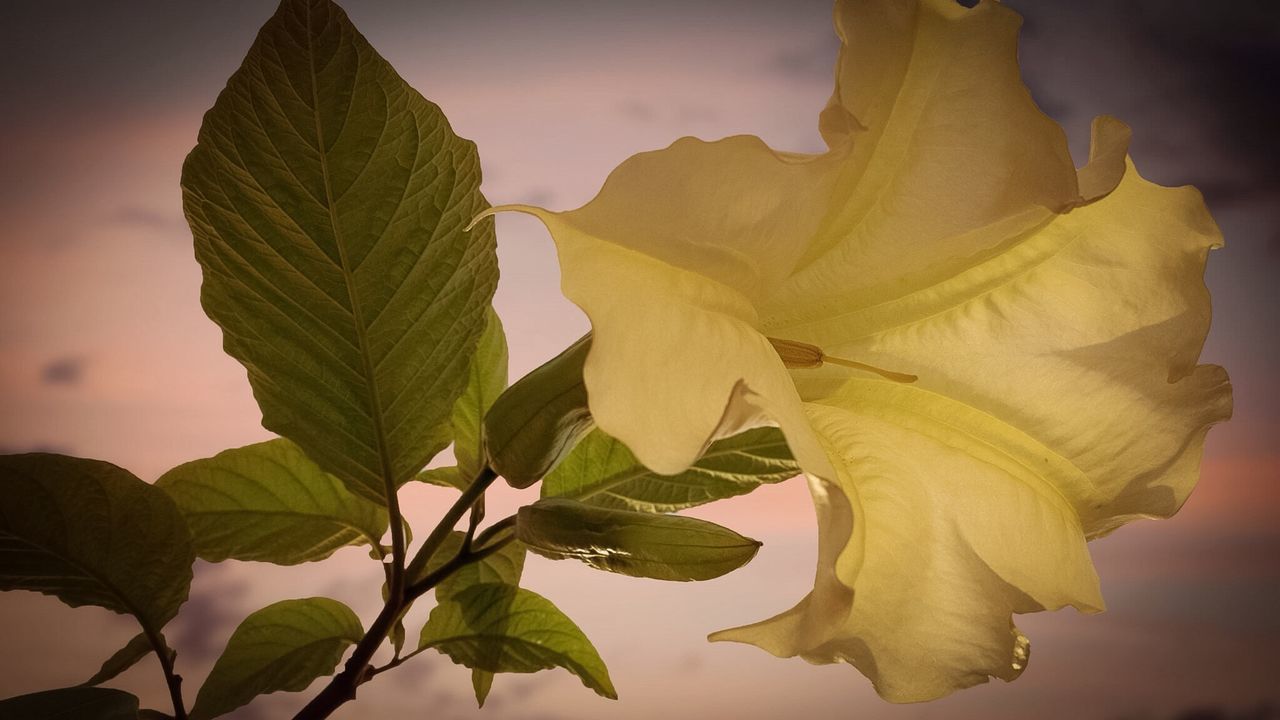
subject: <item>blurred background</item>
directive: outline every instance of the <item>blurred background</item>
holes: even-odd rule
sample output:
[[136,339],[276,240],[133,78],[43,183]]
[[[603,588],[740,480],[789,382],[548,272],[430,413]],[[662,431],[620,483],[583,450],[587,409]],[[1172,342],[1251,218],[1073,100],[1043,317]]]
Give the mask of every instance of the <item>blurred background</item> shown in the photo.
[[[811,586],[815,539],[812,511],[803,482],[783,483],[699,513],[766,542],[756,562],[726,578],[693,586],[636,580],[530,557],[524,584],[552,599],[585,629],[610,667],[622,701],[601,701],[564,671],[498,677],[486,709],[475,709],[468,672],[430,653],[365,687],[343,718],[698,718],[715,712],[746,720],[802,715],[859,718],[1280,718],[1280,387],[1275,374],[1280,283],[1280,15],[1268,1],[1008,0],[1026,18],[1021,48],[1025,79],[1042,107],[1066,127],[1077,159],[1086,156],[1090,118],[1110,112],[1134,127],[1132,154],[1144,175],[1164,184],[1200,186],[1228,241],[1206,273],[1216,312],[1202,360],[1227,366],[1235,385],[1236,417],[1210,433],[1201,484],[1176,519],[1132,525],[1092,546],[1109,611],[1091,618],[1069,611],[1020,618],[1035,647],[1029,668],[1015,684],[996,682],[926,705],[888,706],[853,668],[779,660],[747,646],[705,643],[705,633],[787,609]],[[242,368],[220,352],[220,334],[198,307],[200,276],[181,211],[178,174],[205,112],[275,6],[270,0],[71,2],[67,0],[6,0],[0,4],[0,452],[45,450],[110,460],[150,480],[175,464],[266,438]],[[836,49],[828,0],[577,1],[344,0],[355,23],[413,86],[442,107],[458,133],[479,143],[488,199],[568,209],[587,201],[620,160],[687,135],[757,134],[781,150],[820,151],[815,119],[830,93]],[[345,550],[325,563],[285,569],[249,563],[199,564],[192,597],[168,631],[190,699],[236,624],[253,609],[286,597],[325,595],[347,602],[368,620],[377,612],[380,571],[361,550]],[[0,697],[81,682],[136,632],[130,619],[92,608],[73,609],[32,593],[7,593],[0,597]],[[502,280],[496,302],[511,341],[513,379],[552,355],[587,329],[584,317],[560,297],[553,246],[535,220],[507,215],[498,220]],[[138,692],[149,707],[166,706],[155,659],[147,659],[110,684]],[[408,514],[424,529],[451,499],[447,491],[423,487],[407,491]],[[235,718],[283,718],[310,694],[263,696]],[[530,496],[501,490],[490,513],[497,518]]]

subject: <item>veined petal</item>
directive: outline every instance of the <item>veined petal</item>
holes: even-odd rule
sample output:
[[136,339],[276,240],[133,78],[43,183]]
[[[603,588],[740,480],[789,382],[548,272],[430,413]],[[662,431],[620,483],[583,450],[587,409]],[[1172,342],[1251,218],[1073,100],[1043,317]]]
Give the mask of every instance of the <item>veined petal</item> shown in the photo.
[[[1231,415],[1230,385],[1222,368],[1196,364],[1209,325],[1210,302],[1202,277],[1208,250],[1221,245],[1221,236],[1194,188],[1162,188],[1143,179],[1130,164],[1118,187],[1103,198],[1056,217],[1041,228],[1012,239],[1000,254],[943,281],[883,302],[849,306],[843,314],[781,328],[764,325],[767,332],[817,343],[832,352],[920,376],[912,391],[925,391],[971,409],[984,424],[984,435],[997,445],[1021,445],[1028,454],[1044,453],[1046,464],[1074,467],[1087,482],[1073,481],[1069,472],[1052,474],[1052,481],[1077,510],[1089,537],[1101,535],[1138,516],[1168,517],[1178,509],[1195,483],[1207,427]],[[805,398],[821,397],[845,381],[826,372],[796,374]]]
[[663,150],[640,153],[626,160],[612,172],[595,198],[579,209],[555,214],[558,227],[648,255],[665,263],[718,281],[759,302],[792,270],[829,208],[833,185],[846,153],[840,151],[817,155],[778,153],[753,136],[734,136],[710,143],[686,136]]
[[790,376],[769,341],[754,328],[757,321],[754,306],[742,292],[722,282],[589,233],[585,228],[614,226],[576,223],[580,211],[553,213],[535,208],[509,207],[535,215],[547,226],[556,244],[561,268],[563,293],[589,316],[593,330],[592,346],[583,371],[592,418],[603,431],[623,442],[643,464],[658,473],[675,474],[691,466],[714,439],[760,425],[778,424],[798,462],[810,472],[831,475],[831,466],[810,428]]
[[[842,394],[807,407],[811,421],[836,460],[837,478],[825,488],[824,504],[846,503],[853,518],[851,527],[839,519],[820,525],[820,564],[815,590],[794,609],[759,624],[716,633],[711,639],[750,642],[780,656],[798,655],[816,663],[849,661],[871,679],[882,696],[897,703],[928,700],[997,677],[1012,681],[1027,664],[1028,643],[1012,624],[1010,615],[1072,605],[1084,611],[1100,611],[1102,602],[1078,517],[1056,489],[1013,459],[1000,456],[964,430],[897,406],[875,407],[885,413],[865,411],[856,394]],[[892,385],[869,379],[867,385]]]
[[950,0],[852,0],[836,3],[836,26],[842,42],[834,94],[820,124],[832,148],[851,146],[828,217],[799,264],[802,269],[781,291],[773,314],[794,310],[813,316],[839,311],[850,297],[867,298],[896,294],[917,275],[956,271],[1012,234],[1035,226],[1079,199],[1076,177],[1063,130],[1036,107],[1019,76],[1016,44],[1021,19],[1014,11],[988,0],[969,10]]

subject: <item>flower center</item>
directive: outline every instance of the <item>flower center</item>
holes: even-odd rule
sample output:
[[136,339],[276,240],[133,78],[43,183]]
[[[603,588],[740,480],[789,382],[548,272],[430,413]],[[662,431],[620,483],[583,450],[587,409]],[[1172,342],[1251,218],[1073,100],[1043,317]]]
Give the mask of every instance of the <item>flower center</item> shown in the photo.
[[912,383],[918,379],[916,375],[894,372],[856,361],[827,355],[820,347],[806,343],[769,337],[768,339],[782,360],[786,368],[793,369],[813,369],[828,364],[837,365],[875,374],[891,381],[903,383]]

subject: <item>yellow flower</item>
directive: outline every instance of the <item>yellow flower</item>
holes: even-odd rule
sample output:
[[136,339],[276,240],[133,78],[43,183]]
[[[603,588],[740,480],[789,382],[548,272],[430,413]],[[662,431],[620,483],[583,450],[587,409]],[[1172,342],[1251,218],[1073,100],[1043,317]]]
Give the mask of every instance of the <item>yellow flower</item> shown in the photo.
[[584,374],[595,422],[658,473],[676,473],[692,463],[713,438],[766,422],[780,426],[810,482],[820,526],[816,587],[796,607],[769,620],[713,635],[815,662],[850,661],[891,701],[920,701],[998,677],[1011,681],[1027,663],[1028,642],[1011,623],[1011,614],[1071,606],[1089,613],[1104,607],[1085,542],[1138,517],[1169,517],[1196,483],[1206,429],[1231,413],[1230,385],[1223,369],[1196,363],[1211,317],[1203,270],[1208,250],[1221,245],[1221,235],[1194,188],[1161,188],[1141,178],[1126,157],[1129,129],[1112,118],[1095,120],[1089,164],[1075,170],[1061,129],[1036,108],[1020,80],[1016,62],[1017,14],[990,0],[968,10],[951,0],[849,0],[835,9],[842,42],[835,92],[819,123],[830,150],[817,156],[775,152],[753,136],[708,143],[689,138],[623,162],[591,203],[567,213],[520,206],[546,223],[558,247],[564,293],[589,315],[595,336]]

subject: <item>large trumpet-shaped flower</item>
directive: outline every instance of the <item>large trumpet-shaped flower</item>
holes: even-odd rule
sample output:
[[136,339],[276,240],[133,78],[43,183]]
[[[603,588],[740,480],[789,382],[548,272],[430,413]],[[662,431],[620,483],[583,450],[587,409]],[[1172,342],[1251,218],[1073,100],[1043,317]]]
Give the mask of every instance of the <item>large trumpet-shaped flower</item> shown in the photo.
[[1140,177],[1126,156],[1129,129],[1113,118],[1095,120],[1089,163],[1074,168],[1062,129],[1037,109],[1020,80],[1016,62],[1017,14],[990,0],[968,10],[951,0],[848,0],[835,8],[841,47],[835,92],[819,123],[830,150],[817,156],[775,152],[753,136],[708,143],[689,138],[623,162],[591,203],[567,213],[520,206],[546,223],[558,248],[564,293],[588,314],[595,334],[584,376],[595,421],[658,473],[681,472],[717,437],[763,422],[779,425],[809,480],[820,526],[816,587],[797,606],[769,620],[713,635],[815,662],[850,661],[891,701],[922,701],[995,677],[1014,679],[1027,662],[1028,645],[1010,615],[1069,606],[1090,613],[1104,606],[1085,542],[1138,517],[1167,517],[1178,509],[1196,482],[1206,429],[1231,414],[1230,386],[1222,368],[1196,364],[1211,316],[1203,264],[1222,237],[1195,189],[1158,187]]

